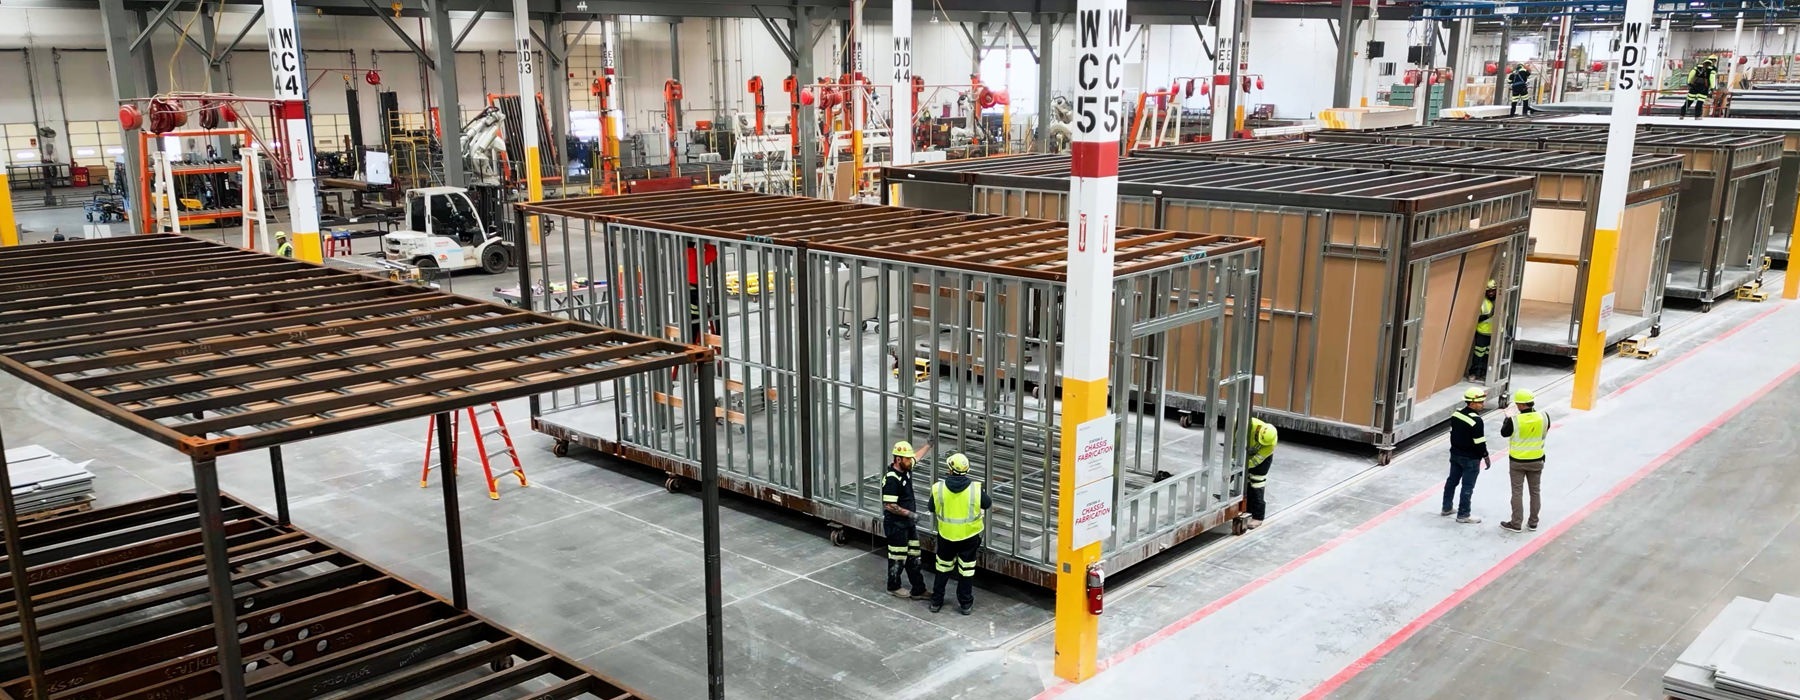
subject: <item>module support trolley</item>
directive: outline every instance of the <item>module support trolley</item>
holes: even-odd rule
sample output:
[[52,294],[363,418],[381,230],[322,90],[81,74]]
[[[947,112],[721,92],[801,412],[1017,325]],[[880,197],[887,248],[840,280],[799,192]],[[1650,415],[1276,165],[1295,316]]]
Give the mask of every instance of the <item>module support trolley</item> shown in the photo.
[[[1523,280],[1516,344],[1520,351],[1575,357],[1581,309],[1574,301],[1586,298],[1594,231],[1596,227],[1603,156],[1598,153],[1291,141],[1236,140],[1178,145],[1137,151],[1138,156],[1208,161],[1300,163],[1405,170],[1518,175],[1536,179],[1530,231],[1531,238]],[[1615,311],[1606,333],[1608,347],[1641,332],[1659,335],[1669,247],[1681,177],[1681,157],[1637,154],[1632,161],[1614,279]]]
[[[550,201],[521,208],[552,221],[554,230],[521,273],[521,286],[579,276],[610,282],[613,302],[591,294],[586,305],[556,310],[556,315],[584,313],[639,332],[694,340],[718,350],[719,379],[709,384],[666,374],[642,374],[607,391],[550,391],[535,402],[533,426],[557,438],[663,469],[673,478],[689,476],[706,437],[696,427],[718,423],[723,485],[740,493],[856,530],[880,533],[882,479],[894,441],[910,440],[919,452],[920,504],[949,454],[964,452],[993,495],[981,566],[1041,586],[1054,580],[1058,425],[1066,223],[906,209],[721,190],[690,191]],[[1253,321],[1238,306],[1257,298],[1261,248],[1255,239],[1123,227],[1117,232],[1113,371],[1117,453],[1114,533],[1106,544],[1108,569],[1123,569],[1242,513],[1243,440],[1252,388]],[[1165,417],[1179,389],[1209,399],[1216,420],[1188,429]],[[707,396],[717,396],[717,409],[701,408]],[[933,518],[921,512],[920,525],[929,532]],[[1191,447],[1164,448],[1179,437]]]
[[[1120,223],[1190,231],[1227,230],[1262,237],[1266,243],[1256,360],[1258,415],[1280,427],[1375,445],[1384,463],[1398,442],[1442,423],[1459,404],[1469,369],[1498,393],[1509,387],[1516,313],[1533,183],[1529,178],[1331,168],[1286,164],[1215,163],[1127,157],[1119,165]],[[1060,218],[1067,216],[1068,156],[1020,156],[887,169],[885,178],[902,205]],[[1490,355],[1481,362],[1470,358],[1485,284],[1491,278],[1498,287]],[[1176,391],[1202,407],[1200,394],[1182,390],[1203,385],[1179,367]]]
[[[616,381],[641,373],[712,376],[711,354],[705,350],[174,235],[148,235],[0,249],[0,370],[191,458],[193,491],[21,524],[12,495],[10,470],[0,457],[0,517],[11,584],[0,606],[0,694],[13,698],[340,698],[517,696],[633,698],[638,694],[469,611],[455,473],[441,469],[452,596],[445,599],[314,537],[292,524],[281,447],[301,440],[427,416],[437,421],[439,460],[452,464],[449,416],[457,410],[557,388]],[[266,449],[276,498],[272,515],[220,492],[220,460]],[[705,516],[709,677],[720,698],[723,653],[716,488]]]
[[[1760,277],[1766,252],[1783,140],[1773,136],[1685,133],[1640,129],[1635,142],[1635,153],[1681,155],[1684,159],[1682,186],[1671,244],[1665,296],[1700,301],[1704,309]],[[1376,132],[1321,131],[1313,136],[1319,140],[1462,147],[1490,147],[1604,152],[1608,130],[1537,126],[1527,121],[1503,125],[1414,127]]]

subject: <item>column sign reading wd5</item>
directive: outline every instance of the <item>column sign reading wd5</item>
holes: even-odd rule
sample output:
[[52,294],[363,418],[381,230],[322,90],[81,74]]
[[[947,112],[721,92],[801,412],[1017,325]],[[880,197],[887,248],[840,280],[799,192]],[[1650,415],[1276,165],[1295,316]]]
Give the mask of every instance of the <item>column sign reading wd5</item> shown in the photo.
[[1645,79],[1644,70],[1648,57],[1646,43],[1648,28],[1645,22],[1626,21],[1621,35],[1615,35],[1615,42],[1619,58],[1616,86],[1618,90],[1640,89],[1640,83]]
[[1075,497],[1075,525],[1072,533],[1075,546],[1080,547],[1104,541],[1111,534],[1114,484],[1113,472],[1116,417],[1109,414],[1082,423],[1077,428],[1075,466],[1077,485]]

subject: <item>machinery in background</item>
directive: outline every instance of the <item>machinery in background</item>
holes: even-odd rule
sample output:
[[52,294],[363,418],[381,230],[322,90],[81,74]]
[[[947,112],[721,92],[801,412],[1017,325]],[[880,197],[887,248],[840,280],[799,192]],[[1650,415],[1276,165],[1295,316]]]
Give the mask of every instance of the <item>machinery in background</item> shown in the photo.
[[438,186],[406,190],[405,196],[405,229],[383,235],[383,255],[388,262],[411,264],[428,277],[432,271],[445,272],[478,268],[489,275],[505,272],[514,257],[511,246],[498,231],[485,225],[480,208],[463,187]]
[[462,148],[461,156],[466,166],[470,180],[478,184],[496,186],[503,184],[502,166],[506,158],[503,123],[504,117],[496,106],[490,105],[474,117],[463,127],[461,137]]

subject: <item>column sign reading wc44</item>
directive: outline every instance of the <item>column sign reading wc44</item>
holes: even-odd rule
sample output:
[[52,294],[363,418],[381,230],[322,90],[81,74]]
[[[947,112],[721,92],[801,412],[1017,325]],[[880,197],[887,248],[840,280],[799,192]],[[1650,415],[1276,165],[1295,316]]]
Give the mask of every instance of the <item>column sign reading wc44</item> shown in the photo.
[[1628,21],[1624,25],[1619,39],[1614,39],[1618,43],[1619,67],[1616,80],[1616,90],[1632,90],[1642,88],[1641,84],[1647,77],[1644,72],[1648,60],[1647,41],[1649,29],[1646,23]]

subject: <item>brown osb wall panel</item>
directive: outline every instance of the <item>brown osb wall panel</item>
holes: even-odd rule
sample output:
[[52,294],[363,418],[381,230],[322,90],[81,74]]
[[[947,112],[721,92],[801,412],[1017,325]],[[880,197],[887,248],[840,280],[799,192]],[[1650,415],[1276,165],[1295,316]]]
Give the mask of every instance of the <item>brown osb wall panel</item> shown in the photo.
[[1450,319],[1456,300],[1458,282],[1462,274],[1461,255],[1453,258],[1433,260],[1428,264],[1425,285],[1425,313],[1421,322],[1416,367],[1418,377],[1431,379],[1420,384],[1435,382],[1441,363],[1455,363],[1444,354]]
[[[1530,236],[1535,240],[1533,253],[1582,256],[1586,219],[1585,211],[1574,210],[1535,208],[1530,218]],[[1577,266],[1557,263],[1527,262],[1521,295],[1526,299],[1567,304],[1572,303],[1577,277]]]
[[[1346,338],[1351,332],[1355,307],[1354,298],[1358,261],[1338,258],[1327,258],[1323,265],[1325,293],[1322,298],[1319,315],[1320,337],[1325,338]],[[1343,419],[1345,412],[1346,375],[1354,364],[1352,357],[1355,353],[1348,343],[1326,343],[1321,346],[1316,366],[1317,370],[1312,382],[1313,414],[1322,418]],[[1366,322],[1378,325],[1377,319]]]
[[1330,243],[1342,245],[1354,245],[1377,248],[1386,246],[1384,226],[1389,220],[1385,217],[1342,212],[1335,212],[1328,215],[1328,239]]
[[[1377,378],[1380,373],[1381,343],[1383,332],[1384,289],[1387,275],[1384,262],[1356,259],[1353,263],[1353,288],[1347,293],[1351,300],[1350,335],[1344,346],[1347,360],[1347,373],[1344,379],[1343,408],[1341,420],[1358,425],[1375,426],[1374,402],[1377,397]],[[1329,297],[1338,293],[1329,284],[1324,294]]]
[[1118,226],[1123,227],[1152,228],[1156,226],[1153,202],[1149,201],[1120,199],[1119,205]]
[[1644,311],[1651,281],[1657,271],[1653,270],[1659,223],[1665,200],[1656,200],[1629,207],[1624,211],[1619,242],[1619,253],[1615,270],[1614,290],[1616,294],[1615,307],[1618,311],[1641,315]]
[[[1473,346],[1473,338],[1487,281],[1493,273],[1493,266],[1498,248],[1494,245],[1471,251],[1462,256],[1461,273],[1457,286],[1435,379],[1421,373],[1416,398],[1421,401],[1460,382]],[[1434,260],[1433,265],[1455,266],[1455,260]],[[1500,309],[1496,308],[1495,328],[1497,332],[1505,327],[1498,317]]]

